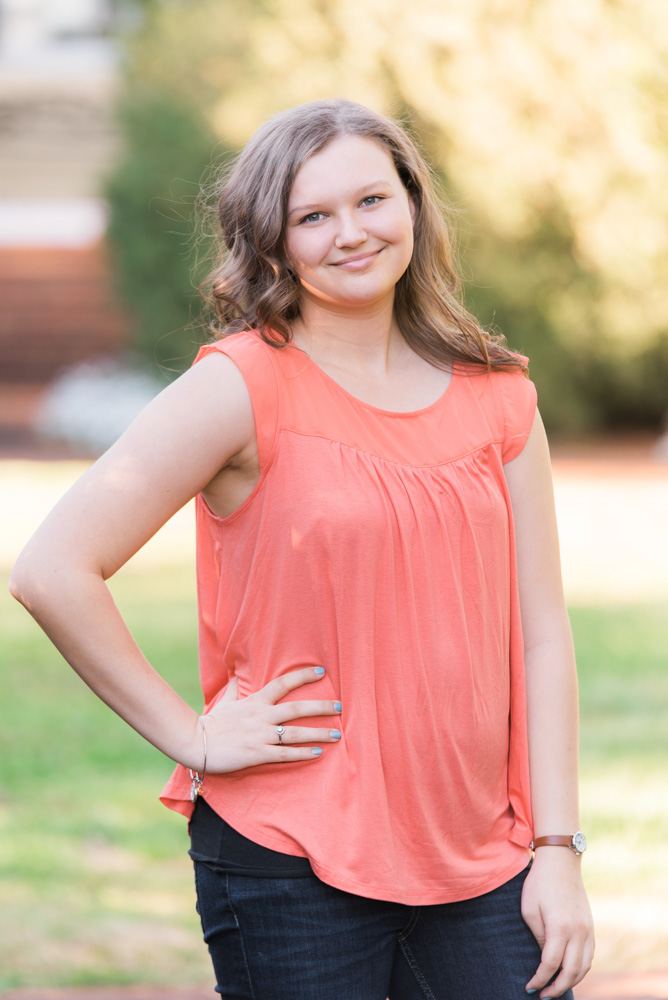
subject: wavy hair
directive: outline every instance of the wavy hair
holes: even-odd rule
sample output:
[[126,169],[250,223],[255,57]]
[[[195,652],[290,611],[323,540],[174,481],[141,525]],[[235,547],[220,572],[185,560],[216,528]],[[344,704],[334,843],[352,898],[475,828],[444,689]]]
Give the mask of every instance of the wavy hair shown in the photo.
[[396,285],[394,307],[397,323],[408,344],[419,355],[439,368],[460,367],[474,371],[519,368],[526,372],[525,362],[507,348],[503,336],[486,331],[464,306],[448,228],[448,212],[436,192],[430,169],[405,129],[396,122],[345,98],[305,103],[275,115],[258,130],[216,184],[217,214],[222,234],[220,259],[199,289],[216,316],[209,327],[218,337],[257,328],[267,343],[279,348],[291,341],[291,325],[300,315],[300,285],[290,267],[284,243],[288,199],[293,180],[302,164],[332,140],[349,134],[371,139],[385,148],[416,208],[413,254],[408,267]]

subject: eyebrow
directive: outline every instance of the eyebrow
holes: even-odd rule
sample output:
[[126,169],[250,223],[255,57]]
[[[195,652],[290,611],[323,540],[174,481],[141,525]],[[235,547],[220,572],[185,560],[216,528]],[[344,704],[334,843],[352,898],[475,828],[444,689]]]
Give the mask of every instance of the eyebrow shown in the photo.
[[[387,179],[380,179],[365,185],[354,193],[354,197],[358,198],[366,191],[384,186],[391,186],[391,182]],[[295,207],[289,210],[288,217],[291,217],[296,214],[307,214],[318,209],[322,203],[315,203]]]

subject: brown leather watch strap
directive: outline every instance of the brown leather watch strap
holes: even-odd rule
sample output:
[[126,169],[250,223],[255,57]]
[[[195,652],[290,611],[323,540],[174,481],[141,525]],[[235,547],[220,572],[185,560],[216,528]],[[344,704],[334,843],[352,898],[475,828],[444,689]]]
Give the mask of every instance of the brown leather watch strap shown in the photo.
[[563,846],[573,849],[572,836],[549,835],[551,836],[543,836],[535,839],[532,844],[533,849],[544,846]]
[[532,842],[531,847],[534,850],[539,847],[546,846],[559,846],[568,847],[576,856],[580,856],[587,848],[587,842],[583,832],[579,830],[571,836],[563,835],[551,835],[538,837]]

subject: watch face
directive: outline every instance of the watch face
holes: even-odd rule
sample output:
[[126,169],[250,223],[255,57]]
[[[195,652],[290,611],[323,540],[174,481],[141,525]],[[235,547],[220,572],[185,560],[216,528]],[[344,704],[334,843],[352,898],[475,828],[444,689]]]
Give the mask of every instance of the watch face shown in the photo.
[[572,842],[573,846],[579,853],[583,853],[587,847],[587,842],[585,837],[582,832],[579,831],[573,835]]

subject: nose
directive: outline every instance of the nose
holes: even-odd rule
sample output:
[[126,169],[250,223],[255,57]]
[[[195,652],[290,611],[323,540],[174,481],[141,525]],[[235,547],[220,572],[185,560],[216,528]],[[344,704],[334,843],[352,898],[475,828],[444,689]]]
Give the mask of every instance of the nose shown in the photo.
[[367,237],[366,231],[359,224],[353,214],[347,213],[340,217],[338,232],[335,239],[335,246],[340,249],[346,247],[356,247],[366,241]]

